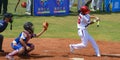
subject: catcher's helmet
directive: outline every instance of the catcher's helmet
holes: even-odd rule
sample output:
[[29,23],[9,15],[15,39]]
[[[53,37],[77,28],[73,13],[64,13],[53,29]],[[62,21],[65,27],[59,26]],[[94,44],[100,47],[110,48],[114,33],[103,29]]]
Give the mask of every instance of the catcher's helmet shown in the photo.
[[23,27],[24,27],[25,31],[26,30],[30,33],[34,33],[34,31],[33,24],[30,22],[26,22]]
[[82,14],[86,14],[90,13],[90,11],[88,7],[86,6],[82,6],[80,9],[80,10]]

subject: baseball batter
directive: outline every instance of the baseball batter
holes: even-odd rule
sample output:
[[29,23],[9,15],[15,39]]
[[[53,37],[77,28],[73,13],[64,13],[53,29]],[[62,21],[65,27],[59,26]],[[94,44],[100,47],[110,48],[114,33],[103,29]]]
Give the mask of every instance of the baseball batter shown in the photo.
[[[6,56],[7,59],[12,60],[14,59],[13,56],[18,54],[21,55],[28,55],[28,53],[32,51],[33,49],[34,51],[34,45],[32,43],[28,43],[29,40],[35,37],[39,37],[40,36],[46,31],[48,27],[48,23],[44,23],[42,31],[37,34],[34,34],[33,24],[30,22],[26,22],[23,27],[24,27],[24,31],[21,32],[18,37],[14,40],[13,41],[11,44],[11,45],[14,50],[15,51],[13,51],[7,55]],[[46,25],[46,26],[45,27],[45,25]]]
[[[81,10],[81,12],[78,17],[77,28],[78,26],[78,34],[81,38],[81,43],[76,44],[72,44],[68,45],[70,46],[70,52],[73,53],[74,51],[74,49],[80,49],[86,47],[88,42],[90,42],[92,45],[96,53],[96,56],[99,57],[101,56],[100,53],[98,46],[95,41],[88,32],[87,29],[88,25],[92,24],[100,20],[98,19],[100,18],[93,16],[91,16],[89,15],[90,11],[87,6],[82,6],[80,10]],[[91,21],[90,22],[90,18],[94,18],[96,20]]]

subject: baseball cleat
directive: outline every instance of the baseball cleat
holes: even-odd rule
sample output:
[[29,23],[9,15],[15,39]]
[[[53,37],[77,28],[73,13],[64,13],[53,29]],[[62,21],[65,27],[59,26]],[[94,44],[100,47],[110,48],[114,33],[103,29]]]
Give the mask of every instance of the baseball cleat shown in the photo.
[[70,52],[73,53],[74,53],[74,49],[72,45],[72,44],[69,45],[70,49]]
[[25,12],[26,15],[31,15],[31,13],[29,12]]
[[99,54],[97,54],[97,57],[101,57],[101,55]]
[[9,60],[14,60],[13,56],[8,55],[7,54],[5,58],[7,58]]

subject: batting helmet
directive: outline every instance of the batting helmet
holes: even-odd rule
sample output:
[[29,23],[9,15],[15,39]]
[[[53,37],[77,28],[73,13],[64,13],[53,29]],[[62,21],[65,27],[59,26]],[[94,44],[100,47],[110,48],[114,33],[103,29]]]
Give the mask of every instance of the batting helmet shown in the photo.
[[90,13],[90,11],[88,7],[86,6],[82,6],[80,9],[80,10],[82,14],[86,14]]
[[26,8],[26,2],[22,2],[21,5],[23,8]]
[[30,22],[26,22],[23,27],[24,27],[25,31],[26,30],[30,33],[34,33],[34,31],[33,24]]

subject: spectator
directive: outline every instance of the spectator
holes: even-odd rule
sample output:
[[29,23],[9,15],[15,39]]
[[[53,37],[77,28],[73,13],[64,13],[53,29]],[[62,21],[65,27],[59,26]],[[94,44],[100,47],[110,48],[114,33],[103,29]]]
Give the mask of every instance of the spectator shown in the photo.
[[32,5],[32,2],[31,4],[32,0],[27,0],[26,10],[25,14],[30,15],[31,15],[31,11],[32,7],[31,9]]
[[[8,26],[8,22],[10,22],[12,25],[13,20],[12,19],[13,15],[11,13],[8,13],[4,14],[4,16],[2,20],[0,20],[0,33],[4,31],[7,27]],[[4,50],[2,50],[2,45],[4,36],[0,34],[0,52],[4,52]],[[12,29],[12,26],[11,27]]]
[[69,4],[70,12],[72,12],[71,9],[72,5],[73,7],[74,1],[75,0],[69,0],[70,4],[69,2],[70,6]]
[[97,10],[102,11],[103,9],[103,5],[102,7],[103,0],[98,0],[97,3]]
[[82,5],[83,6],[84,6],[86,2],[85,0],[78,0],[78,8],[77,6],[78,10],[78,14],[79,12],[79,11]]
[[94,11],[96,10],[96,4],[97,6],[96,1],[97,0],[92,0],[91,6],[91,10]]
[[[0,15],[2,10],[2,12],[3,16],[6,12],[7,13],[8,0],[0,0]],[[3,6],[3,11],[2,9]]]
[[[42,31],[37,34],[34,33],[34,27],[33,23],[29,22],[26,22],[23,26],[24,29],[14,41],[13,39],[13,43],[12,41],[11,45],[14,50],[10,53],[7,55],[6,54],[6,58],[10,60],[14,60],[14,56],[17,55],[29,56],[28,55],[28,53],[34,50],[34,44],[28,42],[30,39],[41,36],[47,29],[48,27],[46,21],[44,24],[43,22],[43,27]],[[44,26],[45,23],[46,26]]]
[[93,8],[90,10],[95,11],[97,10],[102,11],[102,9],[103,5],[102,7],[103,0],[92,0],[91,8]]
[[85,5],[85,6],[89,7],[89,6],[92,1],[93,0],[88,0]]

